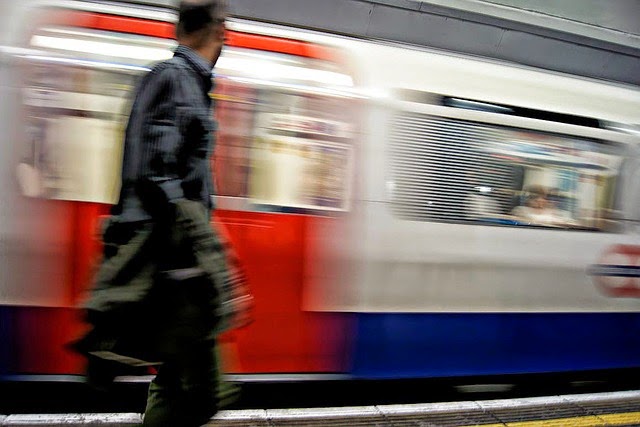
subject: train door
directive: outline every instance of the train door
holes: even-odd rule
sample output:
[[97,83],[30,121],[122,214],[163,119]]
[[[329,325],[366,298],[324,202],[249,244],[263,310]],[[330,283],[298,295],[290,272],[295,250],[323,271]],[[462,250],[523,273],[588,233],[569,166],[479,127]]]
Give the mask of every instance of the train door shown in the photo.
[[[306,373],[345,372],[349,319],[346,315],[306,311],[304,304],[304,290],[319,264],[317,231],[328,224],[338,223],[349,216],[352,208],[357,106],[352,94],[353,79],[335,63],[337,51],[321,49],[316,45],[267,36],[269,31],[246,23],[232,23],[230,44],[238,49],[228,49],[218,65],[219,77],[216,98],[220,129],[215,156],[217,220],[229,233],[242,259],[248,260],[249,280],[256,297],[258,320],[249,329],[227,336],[228,348],[237,354],[226,359],[235,361],[232,372]],[[268,51],[244,50],[242,46],[270,46]]]

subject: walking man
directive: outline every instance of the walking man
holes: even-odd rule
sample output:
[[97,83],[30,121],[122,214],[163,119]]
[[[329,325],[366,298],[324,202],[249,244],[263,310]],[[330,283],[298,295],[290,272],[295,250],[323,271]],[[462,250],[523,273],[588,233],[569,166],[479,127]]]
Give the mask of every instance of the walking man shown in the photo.
[[[220,303],[219,296],[207,294],[206,283],[199,275],[193,247],[183,251],[184,236],[178,236],[170,224],[175,221],[179,211],[198,203],[207,226],[213,206],[212,198],[213,188],[209,157],[213,149],[214,125],[210,94],[212,87],[212,70],[221,54],[225,37],[225,5],[222,0],[185,0],[180,3],[177,30],[178,45],[173,58],[158,64],[144,77],[137,90],[126,132],[120,200],[112,212],[120,224],[129,224],[136,230],[151,224],[157,237],[153,240],[163,245],[169,242],[166,252],[154,258],[170,283],[176,285],[164,300],[167,328],[181,339],[171,341],[164,337],[165,342],[173,342],[176,348],[162,354],[172,354],[159,366],[157,375],[150,386],[143,426],[151,427],[195,427],[206,423],[220,407],[223,391],[220,382],[215,338],[202,339],[214,326],[215,320],[206,316],[207,307],[199,306],[206,301]],[[168,330],[156,324],[161,337]]]

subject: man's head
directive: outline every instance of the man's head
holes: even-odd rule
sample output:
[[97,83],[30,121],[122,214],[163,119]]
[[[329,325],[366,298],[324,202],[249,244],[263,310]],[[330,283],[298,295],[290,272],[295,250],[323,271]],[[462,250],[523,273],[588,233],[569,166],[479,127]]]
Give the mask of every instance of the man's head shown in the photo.
[[189,47],[196,51],[205,58],[211,61],[214,66],[220,55],[224,43],[225,31],[224,23],[226,18],[226,4],[225,0],[181,0],[179,7],[179,21],[177,27],[177,38],[179,43]]

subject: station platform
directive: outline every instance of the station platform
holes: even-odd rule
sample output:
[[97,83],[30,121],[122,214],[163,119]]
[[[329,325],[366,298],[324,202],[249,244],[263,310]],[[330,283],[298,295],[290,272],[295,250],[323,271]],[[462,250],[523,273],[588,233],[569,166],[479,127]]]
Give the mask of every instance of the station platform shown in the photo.
[[[563,395],[526,398],[438,403],[376,406],[292,409],[242,410],[221,412],[207,425],[222,427],[240,426],[255,427],[292,427],[296,426],[313,427],[337,426],[406,427],[451,427],[455,426],[512,427],[560,427],[568,426],[579,427],[602,426],[640,426],[640,391],[623,391],[604,393]],[[56,426],[99,425],[105,427],[127,427],[140,426],[141,414],[130,413],[106,414],[25,414],[0,416],[0,426]]]

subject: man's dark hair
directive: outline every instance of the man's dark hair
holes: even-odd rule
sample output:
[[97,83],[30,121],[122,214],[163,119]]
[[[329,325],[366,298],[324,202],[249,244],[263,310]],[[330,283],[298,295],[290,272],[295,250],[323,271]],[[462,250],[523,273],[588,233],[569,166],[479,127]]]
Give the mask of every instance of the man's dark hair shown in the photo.
[[223,23],[226,13],[226,2],[223,0],[181,0],[179,6],[179,21],[177,27],[177,36],[180,37],[192,35],[206,29]]

